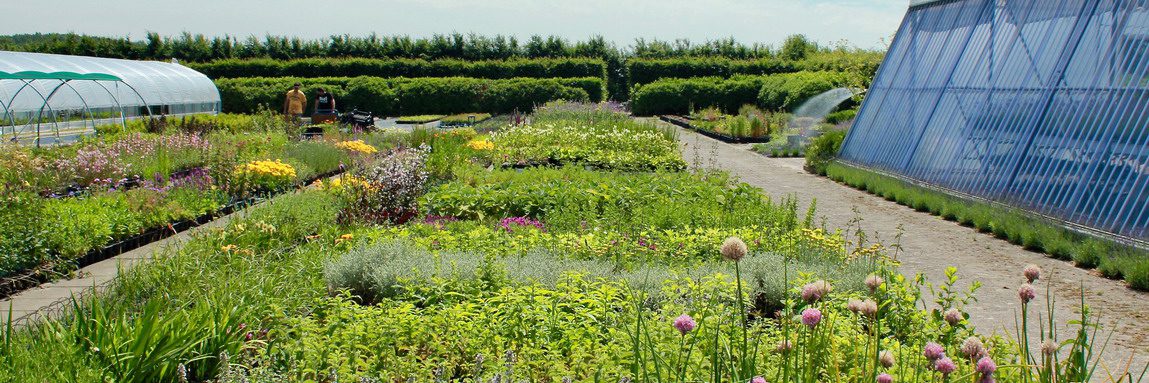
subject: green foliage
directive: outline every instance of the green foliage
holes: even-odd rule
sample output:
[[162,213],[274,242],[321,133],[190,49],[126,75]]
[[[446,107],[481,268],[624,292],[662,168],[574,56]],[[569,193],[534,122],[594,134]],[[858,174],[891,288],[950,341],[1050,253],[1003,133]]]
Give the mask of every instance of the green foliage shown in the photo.
[[738,76],[727,79],[712,77],[701,77],[685,79],[664,79],[640,86],[633,90],[631,107],[636,115],[673,114],[685,114],[692,110],[710,107],[716,107],[729,114],[735,113],[744,104],[755,104],[764,110],[791,110],[807,99],[825,91],[847,84],[851,76],[838,72],[797,72],[760,76]]
[[790,60],[801,60],[806,58],[811,52],[815,52],[819,49],[816,44],[808,40],[807,36],[800,34],[788,36],[784,42],[779,55],[783,58]]
[[808,172],[820,175],[826,175],[826,167],[836,158],[847,133],[846,131],[836,130],[830,130],[815,138],[807,148],[805,156],[806,160],[804,167]]
[[848,85],[852,79],[849,74],[838,72],[799,72],[788,74],[768,76],[763,79],[757,101],[758,106],[767,110],[786,110],[791,111],[799,106],[803,102],[812,97],[829,90]]
[[453,59],[443,59],[430,61],[421,59],[370,59],[360,58],[330,59],[311,58],[291,60],[255,59],[230,59],[188,64],[192,68],[212,78],[275,77],[354,77],[358,76],[415,78],[422,77],[464,77],[494,79],[525,78],[569,78],[590,77],[605,80],[606,64],[601,59],[581,58],[487,60],[474,61]]
[[301,82],[305,93],[320,86],[334,94],[340,105],[368,110],[381,115],[449,114],[482,111],[494,113],[507,113],[515,110],[526,111],[552,100],[599,101],[590,98],[591,94],[602,97],[604,86],[601,79],[591,78],[536,79],[520,78],[494,80],[456,77],[438,78],[381,78],[361,76],[352,78],[344,77],[303,78],[289,77],[259,77],[232,79],[219,79],[215,81],[224,101],[223,109],[235,113],[254,112],[261,104],[275,109],[282,105],[286,85]]
[[826,116],[825,121],[828,124],[836,125],[842,123],[852,121],[856,117],[858,110],[856,109],[847,109],[833,112]]

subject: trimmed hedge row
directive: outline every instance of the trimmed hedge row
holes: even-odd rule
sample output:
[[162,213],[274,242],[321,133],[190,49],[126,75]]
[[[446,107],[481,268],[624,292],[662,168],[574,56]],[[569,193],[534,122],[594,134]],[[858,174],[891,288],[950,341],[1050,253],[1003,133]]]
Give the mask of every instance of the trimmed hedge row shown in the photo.
[[365,76],[390,78],[395,77],[417,78],[424,77],[466,77],[490,79],[531,78],[570,78],[593,77],[605,80],[607,71],[604,60],[585,58],[496,60],[471,61],[448,59],[430,61],[419,59],[364,59],[360,58],[332,59],[308,59],[288,60],[258,59],[242,60],[236,59],[220,60],[204,63],[188,63],[189,67],[203,73],[211,78],[284,77],[348,77]]
[[[385,78],[362,76],[358,77],[324,77],[314,78],[280,77],[273,78],[263,77],[215,80],[223,101],[223,110],[232,113],[248,113],[256,111],[261,104],[276,110],[281,108],[285,94],[290,85],[296,82],[303,83],[303,89],[310,97],[318,87],[324,87],[336,97],[338,107],[342,110],[356,108],[387,116],[429,114],[449,114],[474,112],[507,113],[515,110],[526,111],[549,101],[561,99],[576,101],[601,101],[605,91],[603,81],[597,78],[549,79],[516,78],[496,80],[457,77],[437,78]],[[590,97],[592,91],[596,97]]]
[[715,57],[660,59],[631,59],[627,61],[627,66],[631,88],[668,78],[716,77],[727,78],[739,75],[766,75],[807,71],[831,71],[860,73],[868,78],[873,77],[883,56],[877,53],[869,54],[824,53],[799,61],[776,59],[740,60]]
[[675,114],[684,114],[694,110],[710,107],[717,107],[728,113],[734,114],[743,104],[754,104],[765,110],[791,110],[807,99],[818,94],[847,84],[850,75],[840,72],[797,72],[764,76],[736,76],[729,79],[714,77],[702,77],[683,79],[663,79],[635,88],[631,98],[631,108],[636,115]]

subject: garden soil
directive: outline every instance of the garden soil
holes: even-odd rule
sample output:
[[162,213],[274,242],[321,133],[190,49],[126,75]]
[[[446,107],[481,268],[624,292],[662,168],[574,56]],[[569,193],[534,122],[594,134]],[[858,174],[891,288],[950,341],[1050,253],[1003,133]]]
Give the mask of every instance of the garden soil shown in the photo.
[[[1054,296],[1059,340],[1073,337],[1077,328],[1065,325],[1078,316],[1083,287],[1087,304],[1104,325],[1096,344],[1101,345],[1111,336],[1101,366],[1094,377],[1095,381],[1108,381],[1106,370],[1117,374],[1131,364],[1137,376],[1149,361],[1149,294],[1128,289],[1123,282],[1104,278],[1095,271],[1078,268],[1072,264],[1023,249],[1008,242],[929,214],[921,212],[806,172],[802,168],[804,158],[769,158],[750,151],[749,146],[728,144],[679,128],[680,139],[684,157],[696,167],[717,168],[728,171],[750,185],[761,188],[774,199],[796,196],[801,213],[816,200],[817,218],[829,228],[860,227],[871,239],[889,245],[895,243],[895,236],[901,231],[899,261],[904,275],[924,274],[934,284],[945,280],[944,271],[949,266],[958,267],[959,287],[965,289],[975,280],[984,284],[976,294],[977,301],[964,308],[979,333],[1015,338],[1020,306],[1017,289],[1025,280],[1021,272],[1026,265],[1035,264],[1043,269],[1041,280],[1037,283],[1038,297],[1031,304],[1031,346],[1035,353],[1041,341],[1037,327],[1049,321],[1036,319],[1037,315],[1045,317],[1046,295]],[[1046,294],[1046,284],[1051,281],[1050,293]]]

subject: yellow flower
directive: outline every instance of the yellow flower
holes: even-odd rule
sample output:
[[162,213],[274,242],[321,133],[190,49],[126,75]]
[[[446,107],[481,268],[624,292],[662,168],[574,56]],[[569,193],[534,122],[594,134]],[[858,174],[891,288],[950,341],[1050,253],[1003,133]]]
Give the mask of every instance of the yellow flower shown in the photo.
[[494,144],[492,142],[485,140],[475,140],[468,142],[467,147],[476,150],[491,150],[494,148]]
[[368,155],[377,153],[377,149],[361,140],[356,140],[352,141],[346,141],[335,144],[336,147],[342,149],[349,151]]
[[230,252],[235,250],[236,248],[237,250],[237,246],[233,244],[231,244],[221,247],[221,251],[226,252]]

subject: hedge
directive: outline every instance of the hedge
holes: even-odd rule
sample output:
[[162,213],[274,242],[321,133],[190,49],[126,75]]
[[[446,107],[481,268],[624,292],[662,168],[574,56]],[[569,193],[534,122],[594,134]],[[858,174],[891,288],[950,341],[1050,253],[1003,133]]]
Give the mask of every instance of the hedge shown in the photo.
[[492,79],[529,78],[570,78],[593,77],[606,80],[606,64],[603,60],[586,58],[495,60],[471,61],[448,59],[430,61],[419,59],[364,59],[360,58],[334,59],[311,58],[294,60],[252,59],[245,60],[235,59],[220,60],[204,63],[189,63],[188,66],[212,78],[283,77],[348,77],[365,76],[390,78],[395,77],[417,78],[424,77],[466,77]]
[[[592,78],[576,79],[540,79],[520,78],[496,80],[457,77],[441,78],[385,78],[361,76],[352,78],[337,77],[299,78],[295,77],[224,79],[215,80],[223,101],[223,110],[232,113],[249,113],[257,110],[260,104],[278,111],[282,106],[284,94],[293,82],[301,82],[304,90],[310,97],[317,87],[324,87],[336,97],[338,108],[342,110],[357,108],[382,115],[448,114],[474,112],[506,113],[516,110],[527,111],[540,104],[559,99],[578,101],[601,101],[604,87],[601,79]],[[592,99],[582,86],[586,86],[598,95],[599,99]]]
[[739,75],[766,75],[807,71],[830,71],[858,73],[868,78],[873,77],[883,57],[880,53],[860,53],[828,52],[814,55],[804,60],[796,61],[777,59],[740,60],[717,57],[679,58],[667,59],[630,59],[627,63],[631,88],[668,78],[680,78],[713,77],[728,78]]
[[791,110],[803,101],[822,92],[848,84],[849,75],[841,72],[798,72],[761,76],[736,76],[729,79],[714,77],[703,77],[683,79],[663,79],[635,88],[631,98],[631,108],[636,115],[675,114],[684,114],[694,110],[710,107],[719,107],[725,112],[733,114],[744,104],[755,104],[764,110]]

